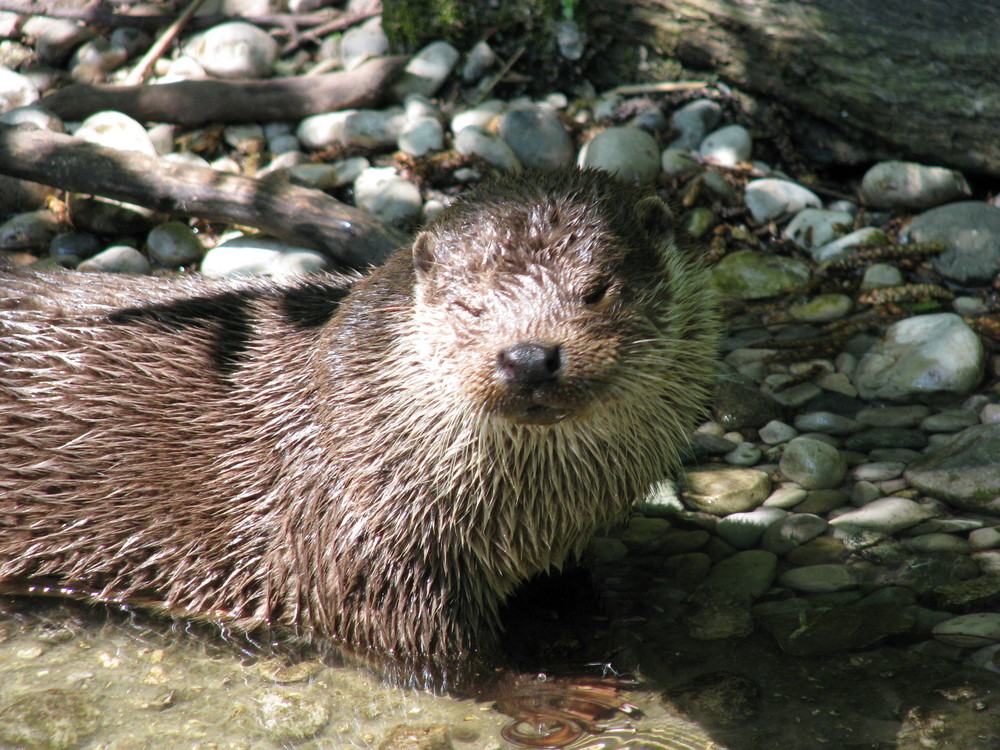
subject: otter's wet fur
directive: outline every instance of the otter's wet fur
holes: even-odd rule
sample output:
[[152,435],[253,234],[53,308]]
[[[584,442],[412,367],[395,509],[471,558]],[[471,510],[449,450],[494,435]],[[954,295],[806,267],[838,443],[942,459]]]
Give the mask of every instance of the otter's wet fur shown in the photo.
[[232,621],[246,627],[273,624],[414,664],[437,658],[459,658],[495,639],[498,607],[522,581],[577,554],[594,531],[622,518],[635,498],[672,470],[713,381],[716,321],[706,273],[695,253],[676,242],[672,214],[659,197],[599,173],[565,171],[498,180],[465,197],[369,277],[315,276],[286,281],[177,279],[21,271],[0,272],[0,582],[36,580],[94,592],[97,599],[159,603],[171,612]]

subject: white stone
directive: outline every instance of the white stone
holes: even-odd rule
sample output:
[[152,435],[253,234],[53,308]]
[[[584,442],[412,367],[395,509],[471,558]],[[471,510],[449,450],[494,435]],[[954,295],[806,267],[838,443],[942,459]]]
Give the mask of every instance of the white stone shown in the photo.
[[879,531],[892,534],[934,517],[936,512],[908,499],[897,497],[886,497],[875,500],[856,510],[847,512],[830,521],[831,526],[849,531],[864,529]]

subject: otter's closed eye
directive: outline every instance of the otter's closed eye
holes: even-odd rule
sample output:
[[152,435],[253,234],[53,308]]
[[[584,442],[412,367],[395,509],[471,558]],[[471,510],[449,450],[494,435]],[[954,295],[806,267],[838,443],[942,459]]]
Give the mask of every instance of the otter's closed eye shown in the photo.
[[611,280],[605,278],[597,281],[588,289],[584,293],[582,299],[584,303],[591,306],[600,304],[607,298],[611,285]]
[[484,311],[482,307],[477,307],[462,300],[454,299],[448,302],[448,311],[456,312],[462,315],[477,318],[481,316]]

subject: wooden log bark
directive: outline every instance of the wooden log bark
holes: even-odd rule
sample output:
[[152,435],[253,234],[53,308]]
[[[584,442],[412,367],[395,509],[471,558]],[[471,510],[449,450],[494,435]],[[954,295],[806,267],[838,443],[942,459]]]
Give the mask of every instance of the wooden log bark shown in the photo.
[[639,39],[663,57],[675,57],[690,69],[711,70],[736,87],[782,102],[826,127],[804,126],[797,136],[816,151],[809,154],[840,162],[899,157],[1000,176],[1000,4],[988,0],[706,0],[634,0],[634,16],[640,23]]
[[268,180],[263,181],[206,168],[173,163],[135,152],[123,151],[92,144],[66,135],[0,124],[0,173],[74,192],[94,194],[131,203],[169,214],[195,216],[256,227],[285,240],[321,250],[346,266],[360,267],[379,262],[406,239],[366,213],[342,203],[319,191]]
[[75,84],[54,92],[41,101],[40,105],[66,120],[80,120],[98,111],[111,110],[122,112],[140,121],[169,122],[191,127],[210,122],[234,123],[247,122],[295,121],[314,114],[344,109],[376,107],[386,100],[391,86],[402,72],[408,57],[375,58],[353,70],[317,75],[253,81],[194,80],[164,84],[127,86]]

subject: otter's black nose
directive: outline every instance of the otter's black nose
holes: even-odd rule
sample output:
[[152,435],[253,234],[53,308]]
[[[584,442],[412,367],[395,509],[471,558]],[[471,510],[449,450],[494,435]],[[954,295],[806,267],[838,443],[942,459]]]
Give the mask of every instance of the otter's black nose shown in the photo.
[[533,342],[520,342],[498,353],[498,365],[503,377],[509,382],[521,385],[533,385],[556,379],[561,366],[560,346]]

